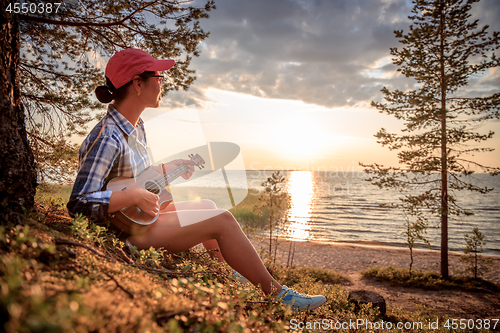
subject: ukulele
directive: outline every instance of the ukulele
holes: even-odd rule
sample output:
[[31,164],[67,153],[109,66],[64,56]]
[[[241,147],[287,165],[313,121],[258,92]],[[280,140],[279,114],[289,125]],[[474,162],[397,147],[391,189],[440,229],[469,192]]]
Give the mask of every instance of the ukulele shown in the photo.
[[[105,190],[118,191],[123,191],[136,188],[143,188],[159,196],[159,211],[167,207],[173,199],[172,195],[166,188],[169,184],[188,170],[190,165],[198,166],[201,170],[205,162],[199,154],[193,155],[189,155],[191,162],[183,164],[164,174],[160,174],[150,167],[146,169],[136,178],[119,177],[115,178],[108,182]],[[110,222],[123,231],[132,235],[139,235],[145,233],[157,219],[160,213],[158,212],[154,217],[144,212],[136,205],[125,207],[109,215]]]

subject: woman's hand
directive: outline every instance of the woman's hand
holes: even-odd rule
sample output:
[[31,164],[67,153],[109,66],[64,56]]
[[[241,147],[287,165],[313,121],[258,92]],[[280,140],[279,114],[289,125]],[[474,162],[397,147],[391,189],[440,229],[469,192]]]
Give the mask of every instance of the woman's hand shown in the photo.
[[[168,172],[179,166],[183,164],[190,164],[193,162],[190,160],[182,159],[178,159],[164,164],[165,171]],[[188,165],[188,170],[181,176],[185,179],[189,179],[192,175],[194,171],[194,167],[192,165]]]
[[159,196],[146,190],[142,188],[138,188],[131,191],[135,191],[134,195],[136,199],[136,205],[144,212],[152,216],[156,216],[159,211]]
[[134,205],[139,207],[143,211],[149,215],[154,216],[158,215],[159,209],[159,196],[146,190],[142,188],[134,188],[124,191],[113,191],[109,201],[108,212],[111,213],[115,212],[125,207]]

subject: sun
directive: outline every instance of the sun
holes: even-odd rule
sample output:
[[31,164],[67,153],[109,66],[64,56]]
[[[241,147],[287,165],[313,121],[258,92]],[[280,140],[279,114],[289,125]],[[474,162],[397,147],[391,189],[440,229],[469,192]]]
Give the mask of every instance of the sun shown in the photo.
[[328,138],[329,134],[325,132],[323,125],[318,121],[305,115],[301,115],[283,121],[280,126],[275,132],[274,139],[274,144],[279,152],[280,155],[289,155],[294,157],[307,158],[313,158],[324,151],[327,147],[329,143]]

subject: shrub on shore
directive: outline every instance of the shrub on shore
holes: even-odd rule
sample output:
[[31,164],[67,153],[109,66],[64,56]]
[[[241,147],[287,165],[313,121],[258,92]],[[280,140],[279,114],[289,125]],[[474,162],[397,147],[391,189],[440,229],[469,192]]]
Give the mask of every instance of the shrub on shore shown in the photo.
[[407,268],[395,268],[391,266],[386,267],[374,266],[359,272],[365,277],[381,281],[386,281],[396,285],[408,287],[413,287],[436,290],[441,289],[452,289],[454,288],[470,290],[483,289],[494,291],[500,290],[495,284],[481,279],[475,279],[463,276],[450,276],[448,280],[443,279],[440,274],[434,271],[411,270],[411,274]]
[[471,234],[465,234],[464,236],[467,246],[463,249],[464,255],[460,257],[460,262],[466,264],[467,266],[465,270],[461,273],[472,273],[474,278],[475,279],[488,272],[493,264],[491,259],[486,259],[479,254],[483,252],[482,246],[486,245],[485,236],[477,227],[474,227]]

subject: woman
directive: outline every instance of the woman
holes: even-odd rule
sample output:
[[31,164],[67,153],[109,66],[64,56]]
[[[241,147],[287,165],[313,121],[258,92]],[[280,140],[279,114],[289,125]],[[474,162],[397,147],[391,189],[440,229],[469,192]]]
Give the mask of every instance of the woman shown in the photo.
[[[94,128],[83,142],[79,152],[80,165],[68,206],[71,216],[81,213],[93,221],[102,220],[109,214],[126,207],[136,205],[144,212],[156,217],[159,212],[158,195],[141,188],[118,191],[103,190],[108,181],[116,177],[136,177],[151,164],[146,147],[146,139],[141,114],[147,107],[158,108],[161,95],[163,78],[160,73],[173,67],[174,60],[156,60],[146,52],[136,49],[125,49],[115,54],[108,62],[105,73],[107,84],[96,89],[97,98],[104,103],[114,102],[109,105],[107,114]],[[138,235],[130,235],[118,230],[119,238],[127,240],[139,249],[162,248],[174,253],[185,251],[201,242],[208,250],[220,248],[220,251],[214,252],[217,260],[227,262],[235,271],[239,272],[254,285],[259,285],[266,294],[275,293],[277,298],[286,304],[292,305],[293,310],[308,308],[313,309],[323,304],[327,299],[323,296],[308,296],[281,285],[269,274],[258,255],[230,211],[218,209],[211,200],[170,203],[159,215],[157,220],[146,233]],[[165,164],[153,167],[158,173],[165,173],[190,160],[175,160]],[[185,221],[197,221],[182,228],[179,222],[181,218]],[[186,180],[193,174],[193,166],[183,176]]]

